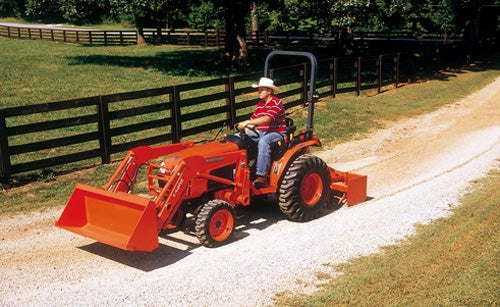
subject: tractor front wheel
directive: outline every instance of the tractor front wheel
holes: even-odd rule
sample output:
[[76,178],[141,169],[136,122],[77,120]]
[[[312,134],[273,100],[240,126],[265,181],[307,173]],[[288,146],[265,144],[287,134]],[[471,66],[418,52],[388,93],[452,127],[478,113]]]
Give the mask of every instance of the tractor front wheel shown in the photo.
[[278,196],[279,206],[282,212],[292,221],[305,222],[319,217],[326,207],[329,193],[330,178],[328,168],[325,162],[316,156],[305,154],[295,159],[286,172],[281,183]]
[[220,200],[212,200],[202,206],[195,220],[195,232],[202,245],[209,247],[216,247],[222,245],[233,233],[235,226],[235,216],[233,208],[227,202]]

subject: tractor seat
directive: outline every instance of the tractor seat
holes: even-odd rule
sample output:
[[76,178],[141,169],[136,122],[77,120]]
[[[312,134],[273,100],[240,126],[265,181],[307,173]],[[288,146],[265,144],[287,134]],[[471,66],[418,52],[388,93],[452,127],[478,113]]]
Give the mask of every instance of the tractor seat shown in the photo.
[[296,132],[296,127],[292,118],[286,118],[286,133],[281,134],[283,135],[284,142],[280,142],[276,143],[276,147],[273,150],[271,155],[272,159],[273,160],[277,160],[281,158],[288,148],[290,148],[293,143],[294,136],[295,130]]
[[286,124],[287,130],[287,134],[291,134],[295,133],[296,129],[296,127],[292,118],[286,118]]

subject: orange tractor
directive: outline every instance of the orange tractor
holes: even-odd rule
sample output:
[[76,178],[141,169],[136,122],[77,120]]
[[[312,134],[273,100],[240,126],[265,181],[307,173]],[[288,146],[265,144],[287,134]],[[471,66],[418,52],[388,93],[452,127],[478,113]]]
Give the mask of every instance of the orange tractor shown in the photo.
[[[266,57],[265,76],[269,75],[269,60],[276,55],[306,56],[311,62],[311,80],[307,99],[309,112],[307,129],[296,132],[293,121],[289,119],[286,141],[275,149],[269,176],[269,186],[258,189],[251,183],[255,173],[256,150],[246,139],[251,137],[252,131],[241,131],[241,139],[231,135],[222,140],[202,143],[187,142],[157,146],[142,146],[130,150],[104,188],[98,188],[78,183],[58,221],[56,226],[112,246],[127,250],[151,251],[159,247],[158,234],[163,230],[176,228],[188,215],[194,219],[194,231],[203,246],[214,247],[225,243],[234,231],[236,223],[235,208],[239,206],[249,206],[257,196],[275,195],[280,209],[292,221],[304,222],[316,218],[322,214],[331,200],[345,203],[350,206],[366,200],[367,176],[352,173],[342,172],[327,166],[323,160],[309,153],[310,146],[321,146],[320,140],[312,132],[312,122],[314,107],[314,87],[317,65],[315,57],[308,52],[274,51]],[[137,193],[135,188],[141,175],[148,184],[143,183],[145,192]]]

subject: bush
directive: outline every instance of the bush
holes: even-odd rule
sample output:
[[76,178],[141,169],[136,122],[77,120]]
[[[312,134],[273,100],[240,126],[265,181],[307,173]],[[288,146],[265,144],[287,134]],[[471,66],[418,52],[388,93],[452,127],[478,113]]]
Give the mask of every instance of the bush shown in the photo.
[[0,17],[13,17],[20,18],[23,16],[24,8],[24,1],[22,0],[0,0]]

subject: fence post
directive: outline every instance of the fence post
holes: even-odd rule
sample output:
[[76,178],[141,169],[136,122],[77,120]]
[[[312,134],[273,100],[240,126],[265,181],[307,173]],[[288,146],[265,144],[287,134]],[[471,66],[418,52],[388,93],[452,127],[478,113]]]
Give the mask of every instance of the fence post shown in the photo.
[[382,64],[383,56],[381,55],[379,55],[378,60],[378,88],[377,93],[379,94],[381,93],[382,81],[382,69],[383,65]]
[[110,159],[111,153],[111,140],[110,127],[109,108],[108,103],[105,96],[99,96],[99,100],[97,104],[97,110],[99,118],[98,128],[100,133],[99,144],[100,142],[101,160],[104,165],[105,164],[110,163],[111,157]]
[[330,63],[330,77],[331,85],[330,85],[332,93],[332,97],[334,98],[336,97],[337,89],[337,85],[338,81],[337,76],[338,58],[334,57],[336,58],[333,58],[333,62]]
[[229,95],[226,99],[226,105],[230,106],[229,107],[229,111],[226,114],[226,120],[227,118],[226,125],[228,127],[234,127],[236,124],[236,111],[235,100],[236,102],[235,96],[234,79],[233,77],[229,77],[225,86],[225,90],[227,91]]
[[334,97],[336,96],[338,88],[338,57],[334,58]]
[[355,63],[355,67],[357,68],[356,77],[356,92],[357,96],[360,96],[361,86],[361,57],[358,56]]
[[8,137],[6,125],[5,114],[3,111],[0,111],[0,181],[3,182],[7,180],[11,173],[11,169],[10,156],[8,144]]
[[399,82],[399,75],[400,71],[399,67],[400,59],[400,53],[397,53],[394,58],[394,72],[395,88],[398,88]]
[[173,106],[171,110],[172,125],[171,129],[172,133],[172,143],[179,143],[181,139],[181,118],[180,101],[180,95],[179,91],[178,86],[173,86],[173,94],[170,94],[170,101],[172,102]]

